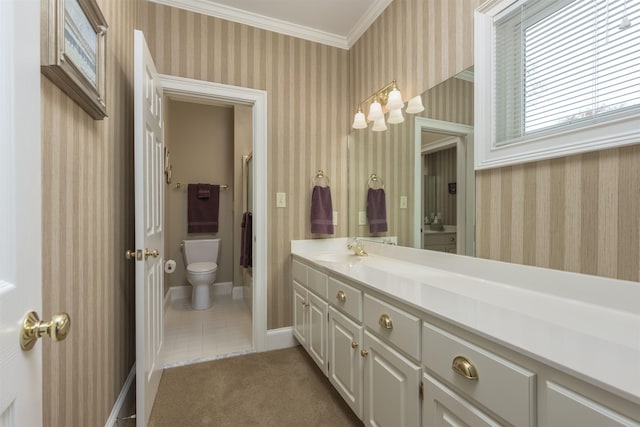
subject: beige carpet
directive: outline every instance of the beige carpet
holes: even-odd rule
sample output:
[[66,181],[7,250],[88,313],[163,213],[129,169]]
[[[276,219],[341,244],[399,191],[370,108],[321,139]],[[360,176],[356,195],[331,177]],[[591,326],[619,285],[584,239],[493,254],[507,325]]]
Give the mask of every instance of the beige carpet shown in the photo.
[[302,348],[298,347],[224,359],[164,370],[149,425],[154,427],[169,426],[173,427],[184,426],[301,426],[305,427],[320,426],[363,426],[360,421]]

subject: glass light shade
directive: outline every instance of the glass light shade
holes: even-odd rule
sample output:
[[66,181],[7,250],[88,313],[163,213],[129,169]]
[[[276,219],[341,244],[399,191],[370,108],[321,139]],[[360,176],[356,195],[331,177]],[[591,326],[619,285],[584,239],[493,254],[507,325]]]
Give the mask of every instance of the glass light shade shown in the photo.
[[422,103],[422,100],[420,95],[417,96],[409,100],[406,110],[407,113],[415,114],[424,111],[424,107]]
[[382,117],[374,121],[374,123],[372,129],[374,131],[383,131],[387,130],[387,127],[384,118],[384,114]]
[[369,121],[374,121],[374,122],[381,118],[385,118],[383,113],[381,104],[379,103],[377,99],[371,104],[369,112],[368,117],[367,117]]
[[387,102],[386,106],[387,110],[391,111],[396,110],[403,108],[404,104],[401,93],[397,88],[393,88],[393,90],[389,93]]
[[391,110],[388,117],[387,122],[391,124],[396,124],[404,122],[404,118],[402,114],[402,110],[400,109],[394,109],[396,110]]
[[364,113],[361,111],[359,111],[355,114],[353,123],[351,128],[358,129],[362,129],[367,128],[367,121],[366,121]]

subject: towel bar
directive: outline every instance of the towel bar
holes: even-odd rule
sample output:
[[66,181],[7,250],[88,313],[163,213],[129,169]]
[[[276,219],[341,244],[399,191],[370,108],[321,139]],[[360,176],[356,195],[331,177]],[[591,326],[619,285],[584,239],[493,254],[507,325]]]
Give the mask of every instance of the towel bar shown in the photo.
[[[179,190],[182,189],[182,183],[178,182],[177,181],[174,188]],[[223,190],[229,189],[229,186],[227,185],[220,185],[220,189]]]
[[368,180],[368,182],[367,184],[369,188],[374,188],[371,184],[375,182],[379,183],[379,187],[377,188],[381,188],[384,189],[384,183],[383,179],[375,174],[371,174]]

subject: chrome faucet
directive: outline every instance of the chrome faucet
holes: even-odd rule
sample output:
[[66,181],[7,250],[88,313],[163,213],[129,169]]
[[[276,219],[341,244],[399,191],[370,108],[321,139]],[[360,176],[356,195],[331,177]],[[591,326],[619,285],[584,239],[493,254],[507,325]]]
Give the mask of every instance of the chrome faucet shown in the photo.
[[364,249],[364,245],[359,239],[355,238],[353,238],[353,239],[349,241],[347,245],[348,249],[353,250],[356,256],[368,256]]

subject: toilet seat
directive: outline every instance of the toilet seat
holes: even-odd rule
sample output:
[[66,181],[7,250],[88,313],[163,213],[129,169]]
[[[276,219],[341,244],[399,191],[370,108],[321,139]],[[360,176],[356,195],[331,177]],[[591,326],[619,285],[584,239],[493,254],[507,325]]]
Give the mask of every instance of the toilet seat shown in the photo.
[[199,262],[195,263],[187,265],[187,272],[194,274],[206,274],[216,272],[218,267],[216,263],[212,262]]

